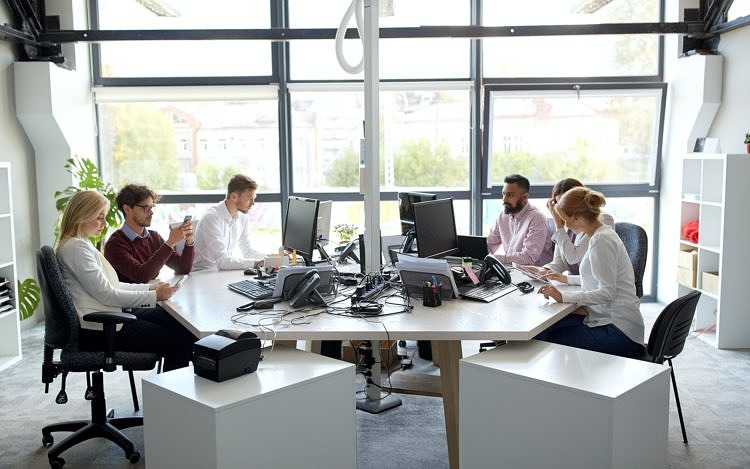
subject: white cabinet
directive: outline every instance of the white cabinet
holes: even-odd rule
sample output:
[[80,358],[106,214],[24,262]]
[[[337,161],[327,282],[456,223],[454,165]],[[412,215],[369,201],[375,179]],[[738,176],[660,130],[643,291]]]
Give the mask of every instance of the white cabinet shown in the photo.
[[0,282],[3,284],[0,289],[0,371],[21,359],[21,349],[19,316],[17,306],[16,285],[17,279],[15,257],[15,246],[14,235],[10,164],[6,162],[0,162]]
[[687,156],[683,162],[681,213],[681,225],[693,220],[699,220],[698,241],[685,239],[680,228],[680,250],[693,249],[697,251],[695,286],[679,285],[680,296],[693,288],[703,292],[696,311],[694,327],[696,333],[719,348],[750,348],[750,311],[745,293],[748,289],[747,269],[750,264],[750,245],[747,241],[750,231],[750,155],[738,154],[705,154],[695,153]]

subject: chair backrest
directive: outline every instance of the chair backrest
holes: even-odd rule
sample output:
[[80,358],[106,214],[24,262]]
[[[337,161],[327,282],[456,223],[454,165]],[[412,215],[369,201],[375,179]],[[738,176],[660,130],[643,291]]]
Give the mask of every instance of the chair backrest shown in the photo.
[[636,295],[640,298],[643,294],[643,286],[642,282],[647,260],[648,248],[648,239],[645,231],[641,226],[626,222],[617,222],[614,227],[616,232],[623,242],[633,267],[635,279]]
[[50,246],[42,246],[37,255],[37,270],[44,301],[45,333],[45,344],[49,347],[55,349],[66,348],[76,344],[79,322],[75,307],[69,292],[64,284],[62,273],[56,253]]
[[646,348],[649,358],[656,363],[663,363],[665,359],[676,357],[682,351],[690,329],[701,292],[694,291],[675,300],[665,307],[656,320],[651,331]]

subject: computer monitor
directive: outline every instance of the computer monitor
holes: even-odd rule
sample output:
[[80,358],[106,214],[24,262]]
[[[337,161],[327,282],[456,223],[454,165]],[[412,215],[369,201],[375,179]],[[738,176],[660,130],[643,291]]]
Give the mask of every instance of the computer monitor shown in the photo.
[[401,235],[408,235],[410,231],[414,228],[414,217],[413,204],[436,199],[437,198],[436,194],[416,192],[399,192],[398,194],[400,219],[402,232]]
[[295,251],[297,255],[302,257],[307,265],[312,265],[312,258],[313,252],[316,247],[316,239],[318,216],[319,200],[290,196],[288,200],[286,217],[283,229],[283,247],[290,252]]
[[446,256],[458,254],[457,236],[452,198],[417,203],[413,205],[414,214],[415,232],[419,257],[441,258]]
[[319,202],[317,223],[316,238],[320,244],[327,243],[329,240],[331,228],[331,223],[332,201],[330,200]]

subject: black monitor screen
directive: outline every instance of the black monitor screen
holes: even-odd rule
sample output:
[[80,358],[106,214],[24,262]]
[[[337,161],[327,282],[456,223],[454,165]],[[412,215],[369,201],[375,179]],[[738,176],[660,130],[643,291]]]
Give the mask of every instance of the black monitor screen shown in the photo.
[[407,235],[414,227],[414,219],[413,204],[436,199],[437,198],[435,194],[416,192],[400,192],[398,194],[400,218],[402,231],[401,235]]
[[283,233],[283,247],[289,251],[295,250],[297,254],[302,257],[309,263],[316,245],[316,233],[317,229],[319,200],[289,196],[288,201],[287,210]]
[[417,248],[419,257],[432,257],[439,258],[458,253],[456,230],[452,198],[416,203],[413,207]]

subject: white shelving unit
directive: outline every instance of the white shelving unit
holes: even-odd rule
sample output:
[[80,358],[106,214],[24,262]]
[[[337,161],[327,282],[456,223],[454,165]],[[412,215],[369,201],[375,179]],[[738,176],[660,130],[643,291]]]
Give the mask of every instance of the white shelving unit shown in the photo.
[[15,256],[15,244],[13,222],[13,207],[11,199],[11,181],[10,164],[6,162],[0,162],[0,278],[8,280],[6,286],[10,288],[12,298],[11,302],[12,306],[11,310],[0,312],[0,371],[6,368],[21,359],[21,346],[19,317],[17,305],[16,288],[17,278]]
[[[681,213],[681,224],[694,220],[699,220],[698,243],[691,242],[680,236],[680,247],[691,247],[697,250],[697,262],[696,289],[703,292],[696,311],[694,328],[701,338],[721,349],[750,348],[750,305],[747,300],[748,282],[747,268],[750,264],[750,185],[750,155],[740,154],[710,154],[694,153],[688,155],[683,162]],[[703,272],[718,272],[718,287],[716,292],[705,291],[703,281]],[[680,296],[694,289],[680,284],[679,289]]]

